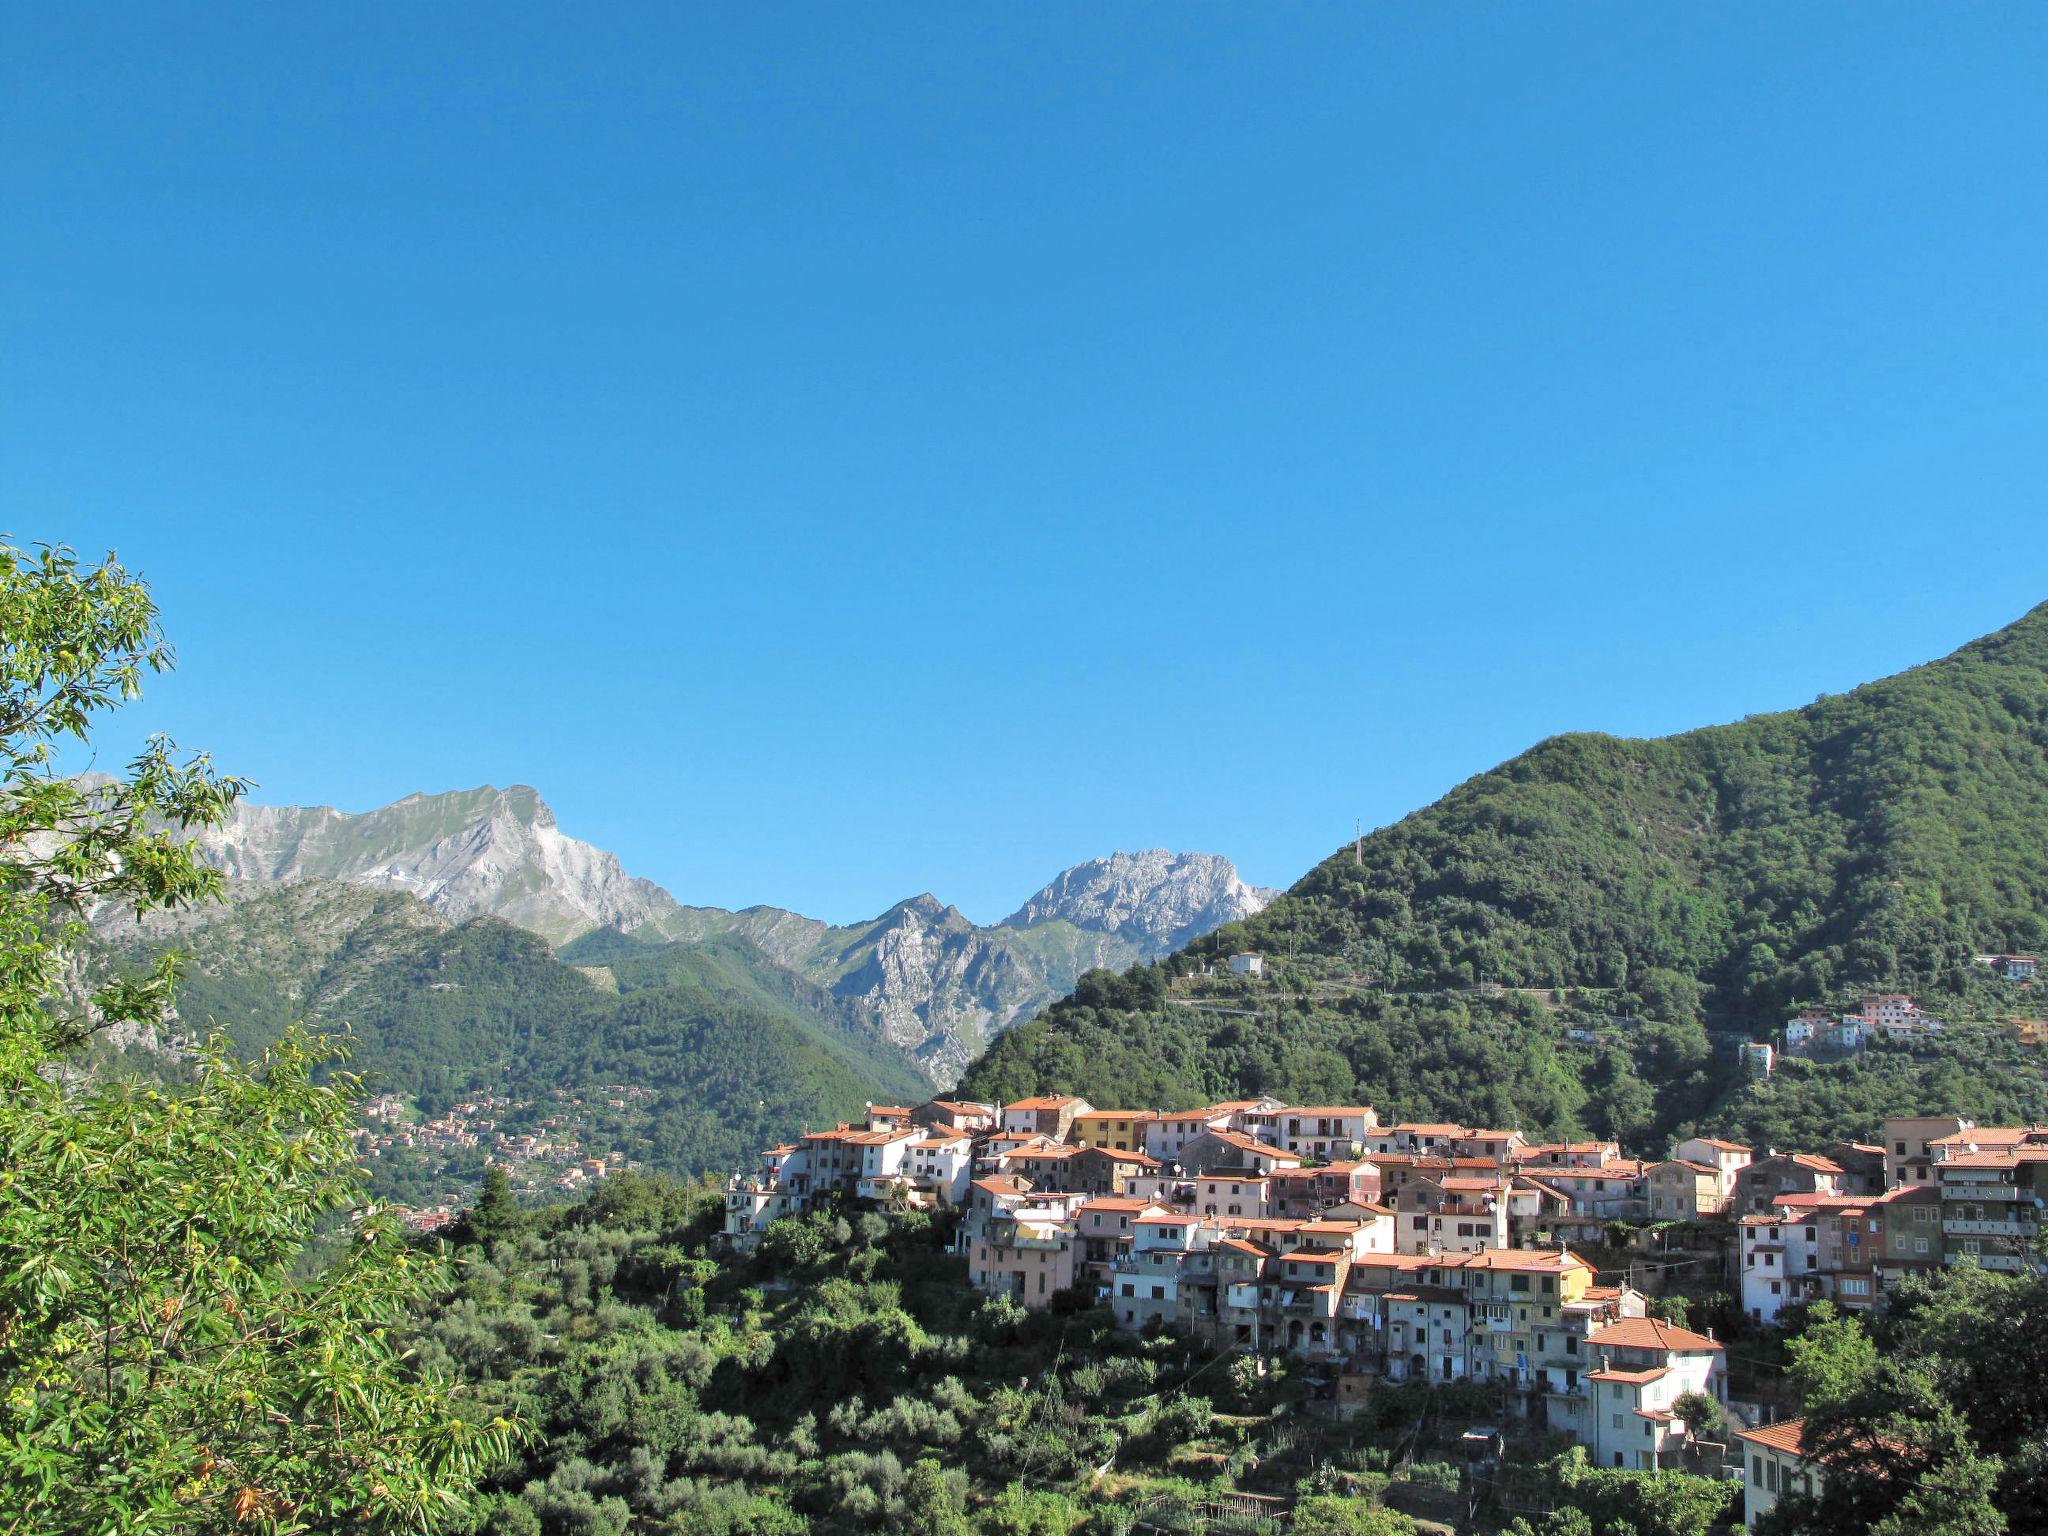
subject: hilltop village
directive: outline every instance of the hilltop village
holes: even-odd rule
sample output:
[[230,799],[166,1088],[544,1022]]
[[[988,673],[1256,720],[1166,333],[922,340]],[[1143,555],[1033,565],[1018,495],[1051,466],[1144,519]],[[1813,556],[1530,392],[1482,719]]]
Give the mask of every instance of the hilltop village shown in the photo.
[[[1738,1296],[1747,1321],[1771,1325],[1789,1308],[1824,1299],[1849,1312],[1869,1312],[1904,1275],[1966,1260],[1995,1270],[2039,1266],[2034,1247],[2048,1187],[2048,1128],[1987,1128],[1952,1115],[1903,1114],[1884,1120],[1880,1139],[1800,1150],[1758,1149],[1704,1136],[1681,1140],[1662,1161],[1624,1157],[1614,1141],[1534,1145],[1517,1132],[1439,1123],[1382,1124],[1370,1105],[1292,1105],[1264,1096],[1174,1112],[1103,1108],[1067,1094],[1042,1094],[999,1106],[939,1098],[918,1106],[871,1106],[864,1122],[810,1132],[764,1152],[759,1169],[731,1178],[725,1191],[725,1241],[745,1250],[777,1219],[848,1203],[952,1210],[971,1286],[1042,1310],[1071,1295],[1106,1304],[1124,1330],[1177,1333],[1214,1348],[1294,1357],[1308,1366],[1335,1414],[1363,1401],[1376,1382],[1491,1382],[1511,1389],[1525,1414],[1576,1437],[1597,1465],[1642,1470],[1677,1464],[1689,1435],[1680,1400],[1697,1393],[1728,1404],[1725,1343],[1652,1313],[1661,1272],[1688,1266]],[[1756,1426],[1753,1514],[1797,1461],[1797,1426]],[[1577,1249],[1645,1256],[1599,1271]]]

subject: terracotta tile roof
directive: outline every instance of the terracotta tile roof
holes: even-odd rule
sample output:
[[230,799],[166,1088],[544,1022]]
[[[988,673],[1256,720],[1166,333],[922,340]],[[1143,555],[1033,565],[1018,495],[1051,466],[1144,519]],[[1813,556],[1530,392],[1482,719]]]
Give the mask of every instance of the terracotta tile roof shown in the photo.
[[1292,1118],[1305,1117],[1331,1118],[1346,1117],[1366,1117],[1374,1113],[1371,1106],[1290,1106],[1273,1111],[1274,1115]]
[[1649,1171],[1653,1173],[1666,1169],[1683,1169],[1698,1175],[1714,1176],[1718,1171],[1707,1165],[1686,1159],[1672,1159],[1651,1166]]
[[1687,1352],[1723,1351],[1724,1347],[1721,1343],[1701,1334],[1652,1318],[1645,1317],[1620,1320],[1594,1332],[1588,1339],[1589,1347],[1622,1348]]
[[1713,1138],[1690,1138],[1698,1144],[1718,1151],[1741,1152],[1749,1152],[1753,1149],[1745,1145]]
[[1583,1259],[1569,1251],[1490,1248],[1464,1256],[1464,1268],[1515,1271],[1562,1272],[1593,1268]]
[[1741,1440],[1797,1456],[1802,1454],[1804,1417],[1752,1430],[1738,1430],[1737,1437]]
[[1210,1133],[1218,1140],[1235,1149],[1263,1157],[1298,1162],[1296,1155],[1262,1141],[1235,1131],[1220,1129]]
[[1459,1137],[1468,1134],[1466,1128],[1452,1123],[1402,1123],[1392,1127],[1393,1132],[1414,1135],[1430,1135],[1452,1137]]
[[1943,1159],[1934,1164],[1938,1177],[1940,1170],[1950,1168],[1975,1169],[2000,1169],[2016,1167],[2020,1160],[2018,1153],[2012,1150],[1984,1150],[1974,1152],[1958,1153]]
[[1669,1374],[1669,1367],[1658,1367],[1640,1371],[1610,1369],[1588,1372],[1585,1379],[1593,1381],[1614,1382],[1635,1385],[1642,1385],[1654,1382]]
[[1071,1104],[1083,1102],[1073,1095],[1053,1094],[1029,1097],[1004,1106],[1006,1112],[1023,1110],[1030,1111],[1059,1110]]
[[1079,1208],[1084,1211],[1123,1212],[1141,1212],[1151,1210],[1156,1203],[1149,1200],[1120,1197],[1098,1197]]

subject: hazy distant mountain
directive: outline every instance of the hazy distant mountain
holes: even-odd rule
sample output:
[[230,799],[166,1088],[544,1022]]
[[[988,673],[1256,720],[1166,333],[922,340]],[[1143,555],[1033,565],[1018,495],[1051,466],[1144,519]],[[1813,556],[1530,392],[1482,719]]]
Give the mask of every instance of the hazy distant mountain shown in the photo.
[[993,1034],[1068,992],[1081,972],[1096,967],[1121,969],[1258,910],[1276,894],[1246,885],[1225,858],[1160,850],[1119,854],[1067,870],[999,925],[981,928],[928,893],[900,903],[870,922],[836,926],[774,906],[737,910],[684,906],[657,884],[628,875],[616,855],[565,835],[534,788],[485,788],[410,797],[358,815],[327,808],[239,806],[231,822],[200,837],[204,857],[238,881],[273,884],[323,881],[410,894],[452,922],[490,915],[535,933],[579,963],[613,952],[607,935],[626,935],[645,945],[694,945],[742,939],[768,961],[843,1000],[864,1028],[910,1058],[935,1083],[948,1084]]

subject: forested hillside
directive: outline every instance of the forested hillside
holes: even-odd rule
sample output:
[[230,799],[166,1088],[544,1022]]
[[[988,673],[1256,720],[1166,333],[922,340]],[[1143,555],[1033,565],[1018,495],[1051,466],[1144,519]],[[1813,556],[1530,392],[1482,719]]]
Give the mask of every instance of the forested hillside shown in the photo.
[[[1991,988],[1973,955],[2048,946],[2048,606],[1943,660],[1804,708],[1658,740],[1564,735],[1460,786],[1435,804],[1334,853],[1264,911],[1123,978],[1092,977],[1069,999],[994,1044],[961,1087],[985,1095],[1057,1086],[1122,1101],[1140,1092],[1170,1104],[1262,1088],[1301,1096],[1358,1095],[1401,1113],[1643,1135],[1749,1113],[1703,1024],[1763,1030],[1788,1006],[1879,985],[1967,1003],[1991,1015],[2037,1008],[2028,993]],[[1238,949],[1263,952],[1270,975],[1263,984],[1218,983],[1193,975]],[[2017,1080],[1976,1086],[2007,1106],[2038,1102],[2037,1075],[2021,1062]],[[1933,1064],[1900,1073],[1887,1091],[1932,1091]],[[1452,996],[1480,985],[1541,990],[1541,995]],[[1811,1108],[1776,1106],[1780,1122],[1812,1124]]]
[[485,1088],[541,1101],[556,1091],[628,1083],[655,1095],[629,1151],[654,1166],[684,1172],[740,1166],[778,1137],[859,1114],[866,1102],[922,1095],[923,1081],[901,1056],[859,1028],[839,1003],[736,940],[652,949],[621,940],[619,956],[592,943],[569,964],[536,935],[489,917],[453,923],[412,897],[323,881],[235,889],[233,904],[144,932],[116,928],[104,936],[116,959],[132,962],[171,946],[189,957],[178,997],[178,1027],[194,1035],[227,1028],[244,1055],[259,1053],[295,1018],[351,1031],[351,1064],[372,1091],[388,1090],[416,1099],[423,1112],[436,1113],[455,1097]]

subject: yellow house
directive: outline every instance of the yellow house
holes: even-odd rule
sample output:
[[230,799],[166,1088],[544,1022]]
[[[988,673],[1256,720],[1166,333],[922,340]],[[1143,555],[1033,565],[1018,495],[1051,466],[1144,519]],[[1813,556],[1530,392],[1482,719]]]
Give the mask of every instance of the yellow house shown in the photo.
[[1073,1117],[1069,1133],[1072,1140],[1090,1147],[1129,1152],[1144,1152],[1144,1124],[1150,1117],[1147,1112],[1109,1109],[1090,1109]]

